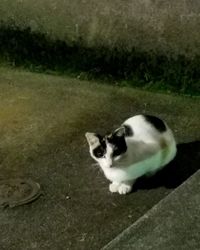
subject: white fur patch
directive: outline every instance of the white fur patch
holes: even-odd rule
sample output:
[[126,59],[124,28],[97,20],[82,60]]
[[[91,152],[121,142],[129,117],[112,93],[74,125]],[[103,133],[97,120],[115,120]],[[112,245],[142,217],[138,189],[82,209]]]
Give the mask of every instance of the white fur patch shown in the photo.
[[133,132],[133,136],[126,137],[127,151],[122,155],[118,156],[113,159],[112,155],[113,151],[112,145],[106,142],[107,147],[106,152],[104,158],[95,158],[92,152],[92,148],[97,145],[93,136],[95,134],[89,134],[86,138],[93,142],[90,145],[90,153],[93,158],[98,162],[104,173],[107,179],[112,182],[109,187],[110,192],[117,192],[121,194],[125,194],[130,192],[132,187],[132,183],[138,178],[144,175],[148,175],[153,174],[162,168],[167,164],[175,157],[176,153],[176,143],[172,132],[169,128],[165,122],[167,130],[161,133],[158,131],[146,121],[143,115],[137,115],[126,120],[124,124],[130,126]]

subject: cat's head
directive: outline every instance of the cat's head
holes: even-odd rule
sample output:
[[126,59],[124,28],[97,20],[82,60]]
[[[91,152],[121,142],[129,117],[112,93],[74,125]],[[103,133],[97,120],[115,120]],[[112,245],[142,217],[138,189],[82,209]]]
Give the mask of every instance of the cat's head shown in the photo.
[[113,161],[120,157],[120,156],[126,152],[127,148],[125,138],[125,129],[124,127],[120,127],[112,133],[103,137],[98,134],[92,133],[87,132],[85,135],[89,145],[89,151],[91,156],[95,161],[99,163],[99,164],[102,168],[111,167],[112,167],[113,163]]

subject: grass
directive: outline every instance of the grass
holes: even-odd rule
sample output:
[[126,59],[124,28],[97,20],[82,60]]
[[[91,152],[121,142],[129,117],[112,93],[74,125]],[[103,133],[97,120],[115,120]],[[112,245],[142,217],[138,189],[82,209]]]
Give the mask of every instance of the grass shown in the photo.
[[200,95],[200,57],[198,56],[190,60],[181,55],[176,57],[155,54],[152,50],[150,53],[139,51],[133,48],[130,52],[117,48],[110,50],[104,47],[99,47],[89,48],[85,46],[81,40],[77,43],[73,43],[68,44],[63,41],[53,41],[43,34],[31,32],[29,28],[22,30],[14,26],[10,27],[1,24],[0,29],[0,58],[1,64],[8,64],[13,66],[22,67],[35,72],[43,72],[52,74],[67,75],[74,76],[86,80],[95,80],[112,84],[125,85],[132,86],[154,91],[174,92],[179,94]]

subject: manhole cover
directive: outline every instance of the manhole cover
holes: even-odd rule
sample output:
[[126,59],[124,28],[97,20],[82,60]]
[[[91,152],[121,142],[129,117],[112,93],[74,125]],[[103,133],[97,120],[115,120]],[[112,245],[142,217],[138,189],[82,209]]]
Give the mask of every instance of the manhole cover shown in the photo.
[[19,178],[17,179],[0,180],[0,207],[7,207],[5,206],[13,207],[21,205],[26,204],[38,198],[41,194],[40,189],[40,185],[37,183],[29,179],[21,179]]

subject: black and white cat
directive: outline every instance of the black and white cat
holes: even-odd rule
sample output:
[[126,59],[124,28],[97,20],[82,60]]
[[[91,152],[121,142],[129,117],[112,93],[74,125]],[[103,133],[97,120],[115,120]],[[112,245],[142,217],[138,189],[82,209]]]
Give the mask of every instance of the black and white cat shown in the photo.
[[137,115],[128,119],[117,129],[112,133],[103,137],[97,134],[87,132],[85,135],[89,144],[89,149],[91,157],[99,164],[107,179],[111,181],[109,188],[110,192],[117,192],[120,194],[126,194],[130,192],[136,179],[144,175],[152,175],[170,162],[175,157],[177,149],[175,140],[172,132],[166,123],[157,117],[146,115]]

